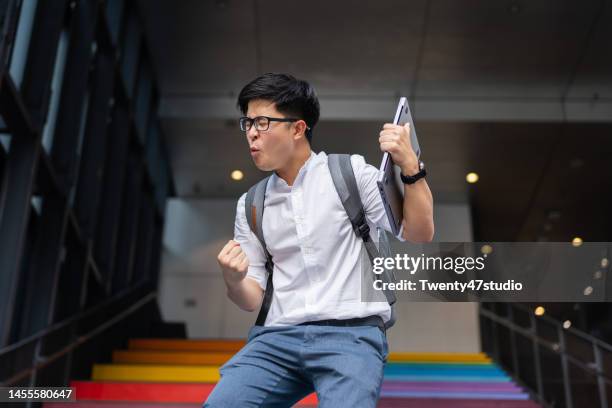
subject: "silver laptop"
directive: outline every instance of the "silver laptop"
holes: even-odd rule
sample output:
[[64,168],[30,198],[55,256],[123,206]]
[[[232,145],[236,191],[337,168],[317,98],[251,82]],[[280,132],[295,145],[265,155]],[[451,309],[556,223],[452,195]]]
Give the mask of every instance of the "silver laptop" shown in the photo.
[[[397,237],[401,236],[402,232],[403,206],[403,194],[404,188],[400,176],[400,170],[398,166],[394,165],[390,154],[386,151],[383,156],[379,172],[379,176],[377,183],[392,232]],[[394,124],[403,125],[410,122],[411,136],[411,143],[417,157],[420,158],[420,149],[407,98],[401,97],[398,104],[393,122]]]

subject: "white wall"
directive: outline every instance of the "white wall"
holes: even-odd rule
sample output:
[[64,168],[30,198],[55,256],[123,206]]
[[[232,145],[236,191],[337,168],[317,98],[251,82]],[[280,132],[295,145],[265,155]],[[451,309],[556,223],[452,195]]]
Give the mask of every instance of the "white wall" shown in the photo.
[[[217,254],[221,248],[233,235],[236,200],[220,199],[193,200],[188,199],[171,199],[167,208],[163,259],[160,286],[160,306],[165,320],[186,322],[189,337],[243,338],[256,318],[256,313],[243,312],[226,297],[225,288],[216,260]],[[477,311],[476,305],[471,303],[403,303],[399,302],[397,309],[398,319],[395,326],[388,332],[391,351],[441,351],[474,352],[479,350]],[[436,229],[435,240],[441,242],[463,242],[472,240],[471,222],[469,209],[466,203],[436,203],[434,210]]]

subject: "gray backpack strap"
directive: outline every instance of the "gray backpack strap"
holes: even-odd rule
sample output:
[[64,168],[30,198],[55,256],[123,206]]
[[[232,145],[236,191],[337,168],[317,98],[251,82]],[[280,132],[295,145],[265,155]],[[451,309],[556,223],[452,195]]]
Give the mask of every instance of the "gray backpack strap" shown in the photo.
[[262,303],[255,325],[263,326],[265,322],[271,303],[273,291],[273,283],[272,279],[273,269],[273,262],[270,253],[268,252],[263,231],[262,225],[264,206],[265,195],[267,184],[269,177],[266,177],[250,188],[247,193],[245,200],[245,215],[250,228],[260,241],[266,256],[266,261],[265,268],[268,273],[266,288],[264,294]]
[[[368,224],[350,159],[350,155],[346,154],[330,154],[328,157],[328,165],[333,182],[339,196],[355,232],[363,241],[369,258],[373,264],[374,258],[379,257],[379,253],[378,249],[370,236],[370,229]],[[395,323],[395,313],[393,305],[396,301],[396,297],[393,291],[388,289],[383,291],[386,298],[391,307],[391,319],[384,324],[387,329]],[[382,281],[388,283],[392,281],[388,271],[384,271],[381,275]]]

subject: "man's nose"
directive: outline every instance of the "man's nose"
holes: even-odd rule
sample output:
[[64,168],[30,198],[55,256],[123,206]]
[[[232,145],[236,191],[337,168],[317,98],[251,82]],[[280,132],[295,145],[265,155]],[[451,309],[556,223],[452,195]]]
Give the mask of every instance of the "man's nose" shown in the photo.
[[252,126],[247,132],[247,137],[249,141],[253,141],[255,140],[259,137],[259,133],[255,128],[255,126]]

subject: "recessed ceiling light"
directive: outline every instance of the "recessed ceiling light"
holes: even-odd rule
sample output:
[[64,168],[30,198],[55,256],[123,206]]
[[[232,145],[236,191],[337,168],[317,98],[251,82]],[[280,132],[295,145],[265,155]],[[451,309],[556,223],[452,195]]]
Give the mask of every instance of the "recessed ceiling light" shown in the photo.
[[516,2],[512,2],[508,8],[509,13],[513,15],[516,15],[520,13],[521,11],[521,6]]
[[563,328],[565,329],[569,329],[571,326],[571,321],[569,320],[565,320],[563,323]]
[[545,308],[542,306],[537,306],[534,311],[535,315],[538,316],[543,316],[545,313]]
[[233,170],[231,173],[231,178],[236,181],[242,180],[244,177],[244,175],[242,171],[240,170]]
[[575,247],[578,247],[582,245],[583,241],[580,237],[574,237],[572,241],[572,245]]
[[491,245],[487,244],[486,244],[481,247],[481,252],[486,255],[492,253],[493,249]]
[[584,164],[584,160],[580,158],[574,158],[570,160],[570,167],[576,169],[577,169],[583,166]]
[[474,172],[471,172],[466,175],[466,181],[469,183],[476,183],[479,179],[479,178],[478,174]]

